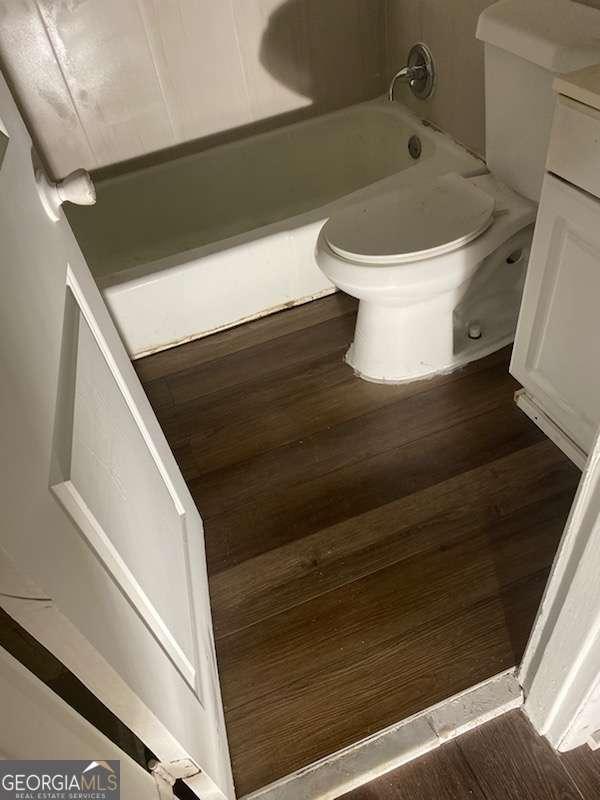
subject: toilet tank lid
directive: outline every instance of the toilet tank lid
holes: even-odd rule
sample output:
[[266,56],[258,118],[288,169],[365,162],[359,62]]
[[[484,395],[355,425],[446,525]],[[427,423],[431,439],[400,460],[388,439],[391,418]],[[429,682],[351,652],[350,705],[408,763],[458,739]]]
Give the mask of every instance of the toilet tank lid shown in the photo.
[[569,72],[600,62],[600,10],[573,0],[501,0],[483,11],[479,18],[476,35],[478,39],[521,57],[552,72]]

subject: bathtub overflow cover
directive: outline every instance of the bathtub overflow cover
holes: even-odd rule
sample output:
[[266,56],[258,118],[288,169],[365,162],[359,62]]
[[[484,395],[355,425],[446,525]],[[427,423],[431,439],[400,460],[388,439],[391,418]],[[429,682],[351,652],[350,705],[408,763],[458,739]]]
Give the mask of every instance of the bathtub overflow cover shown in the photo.
[[411,157],[416,160],[420,158],[422,151],[422,144],[420,138],[416,135],[412,135],[409,139],[408,146],[408,150]]

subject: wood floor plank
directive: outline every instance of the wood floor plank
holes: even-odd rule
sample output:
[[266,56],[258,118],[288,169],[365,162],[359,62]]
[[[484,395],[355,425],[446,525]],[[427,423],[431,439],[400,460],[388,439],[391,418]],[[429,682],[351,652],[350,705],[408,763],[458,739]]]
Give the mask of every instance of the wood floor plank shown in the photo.
[[[237,789],[241,795],[287,774],[473,685],[517,663],[527,640],[532,620],[543,592],[546,572],[469,608],[467,614],[450,614],[403,637],[394,637],[383,646],[367,651],[362,662],[328,671],[311,681],[300,680],[271,695],[267,702],[249,703],[227,713],[228,730]],[[306,659],[312,658],[315,648],[306,651]]]
[[[449,800],[464,800],[468,798],[488,800],[557,800],[574,800],[578,795],[573,793],[576,788],[573,782],[569,783],[560,767],[561,756],[551,751],[542,738],[534,733],[521,711],[513,711],[490,722],[474,733],[466,735],[438,749],[343,796],[343,800]],[[472,749],[474,739],[479,744],[474,767],[465,757],[462,747]],[[583,800],[599,797],[595,782],[593,794],[583,796]],[[508,766],[508,775],[503,775],[505,762]],[[497,772],[490,766],[491,762],[497,766]]]
[[[302,420],[288,419],[282,423],[287,428],[283,432],[270,414],[266,416],[272,423],[270,434],[262,433],[267,429],[250,427],[250,446],[239,437],[238,459],[245,463],[252,457],[295,440],[295,446],[266,460],[266,472],[278,479],[280,470],[285,469],[289,485],[308,474],[314,478],[316,470],[323,474],[443,430],[496,408],[509,405],[516,383],[506,372],[504,365],[496,365],[491,368],[430,389],[403,397],[400,401],[377,407],[365,413],[327,425],[313,433],[310,429],[314,423],[306,422],[307,432],[302,434]],[[222,457],[216,446],[212,463],[206,470],[219,468],[236,455]],[[206,442],[203,458],[209,462],[212,455]],[[264,462],[253,462],[252,471],[259,471]],[[279,467],[277,474],[273,475],[275,464]],[[203,485],[201,478],[197,483],[199,487]]]
[[[506,353],[496,353],[453,373],[403,385],[383,385],[362,381],[356,377],[343,359],[347,346],[347,341],[343,347],[306,361],[300,371],[295,363],[258,377],[182,403],[155,407],[165,433],[172,447],[194,442],[197,462],[192,478],[214,469],[203,442],[216,438],[211,447],[219,445],[234,452],[237,462],[244,461],[236,449],[240,434],[264,445],[261,435],[265,429],[269,437],[277,436],[276,445],[280,446],[291,440],[305,440],[311,433],[329,428],[381,407],[500,364],[505,373]],[[275,418],[279,423],[274,431],[272,422],[265,426],[266,414],[276,408]]]
[[[508,374],[509,348],[449,375],[401,386],[372,385],[356,378],[342,360],[354,327],[355,303],[338,295],[147,358],[136,365],[204,520],[219,664],[237,791],[242,795],[516,664],[520,660],[580,473],[512,403],[516,384]],[[411,797],[419,797],[419,781],[411,783]]]
[[582,795],[583,800],[597,800],[600,796],[600,750],[593,751],[585,745],[570,752],[558,754],[561,762]]
[[352,338],[355,317],[352,312],[304,329],[301,333],[293,332],[266,342],[199,365],[166,378],[175,404],[181,404],[220,391],[233,389],[237,385],[266,376],[285,368],[295,367],[301,371],[304,364],[329,353],[336,352],[347,347]]
[[[231,485],[243,470],[260,478],[260,470],[289,483],[316,469],[327,471],[407,441],[417,439],[422,432],[431,432],[506,401],[518,386],[506,371],[505,362],[494,355],[475,367],[430,381],[421,381],[402,386],[383,386],[359,380],[341,360],[332,365],[333,381],[317,376],[317,392],[311,382],[313,375],[309,370],[304,378],[297,377],[297,391],[282,386],[279,377],[274,389],[264,383],[267,393],[263,396],[253,387],[249,389],[252,399],[232,408],[225,400],[223,409],[213,410],[212,415],[217,417],[218,425],[211,426],[210,411],[204,415],[203,432],[189,437],[190,447],[196,454],[199,475],[198,486],[208,487],[215,484],[206,474],[218,469],[220,474],[214,478],[222,485],[225,479]],[[270,455],[270,451],[287,446],[285,452]],[[224,474],[227,467],[234,467],[234,476]],[[172,441],[178,441],[170,432],[166,425],[167,434]],[[263,454],[265,458],[259,463],[255,459]],[[251,458],[253,462],[249,471],[247,463]]]
[[246,561],[214,576],[210,584],[215,632],[218,637],[237,631],[396,563],[443,544],[447,546],[471,530],[481,529],[494,520],[503,518],[534,502],[547,500],[576,486],[579,474],[573,465],[567,463],[552,442],[546,440],[386,504]]
[[[230,386],[205,396],[201,396],[177,405],[161,413],[161,423],[168,439],[173,444],[196,441],[196,451],[198,455],[197,476],[211,468],[204,463],[204,455],[199,443],[227,430],[226,419],[234,428],[243,422],[246,428],[253,431],[253,423],[272,407],[282,408],[294,404],[299,404],[315,393],[327,395],[341,385],[347,388],[354,375],[343,360],[346,347],[344,346],[307,360],[300,371],[295,363],[285,366],[271,374]],[[231,441],[236,442],[233,435]]]
[[[345,347],[304,363],[302,371],[292,364],[268,376],[263,376],[211,395],[178,405],[162,417],[165,431],[172,444],[188,440],[197,455],[197,475],[204,474],[220,467],[212,462],[211,452],[233,453],[237,464],[256,453],[257,445],[264,451],[306,438],[320,431],[331,429],[343,423],[407,398],[439,387],[501,363],[505,375],[505,359],[496,354],[467,366],[462,370],[425,381],[417,381],[402,385],[381,385],[359,380],[343,359]],[[230,455],[222,466],[231,462]],[[244,444],[251,452],[244,452]]]
[[537,736],[524,716],[518,712],[512,712],[459,738],[457,743],[476,777],[488,800],[581,800],[581,796],[558,757],[545,739]]
[[[200,485],[192,480],[189,488],[204,518],[209,572],[213,574],[259,554],[304,537],[399,498],[417,492],[460,473],[540,441],[541,435],[512,404],[507,404],[469,419],[467,409],[457,409],[457,417],[463,420],[449,427],[443,425],[431,434],[414,439],[421,432],[406,426],[399,431],[395,441],[408,440],[406,444],[358,460],[353,456],[361,450],[347,444],[350,464],[325,473],[317,466],[308,479],[279,491],[266,479],[255,492],[232,510],[212,516]],[[382,439],[382,447],[395,442]]]
[[167,381],[163,378],[159,378],[146,384],[144,388],[151,404],[156,412],[164,411],[164,409],[171,409],[173,406],[173,399]]
[[408,636],[451,611],[458,617],[476,603],[518,580],[522,580],[551,565],[550,547],[556,548],[563,526],[553,522],[561,512],[567,513],[571,495],[567,493],[551,500],[544,500],[507,518],[468,532],[463,539],[447,544],[442,536],[426,554],[420,553],[304,603],[274,617],[223,638],[217,643],[224,702],[227,710],[241,706],[251,698],[255,701],[296,680],[309,681],[343,665],[348,667],[395,636]]
[[357,301],[342,293],[336,293],[318,301],[295,307],[227,330],[135,361],[134,365],[142,382],[147,383],[157,378],[167,377],[188,369],[195,369],[198,365],[224,357],[270,341],[275,338],[303,330],[327,320],[341,316],[356,309]]
[[450,743],[358,789],[344,795],[340,800],[486,800],[484,795],[455,741]]

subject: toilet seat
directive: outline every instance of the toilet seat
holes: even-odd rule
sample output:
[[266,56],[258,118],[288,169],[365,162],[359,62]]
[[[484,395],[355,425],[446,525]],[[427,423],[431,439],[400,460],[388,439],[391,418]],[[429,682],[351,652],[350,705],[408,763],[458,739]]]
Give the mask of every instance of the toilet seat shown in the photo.
[[480,188],[474,182],[455,173],[449,173],[424,184],[400,187],[391,192],[368,199],[345,209],[328,221],[323,230],[326,243],[335,254],[347,260],[370,264],[396,264],[429,258],[458,249],[479,236],[491,225],[496,205],[494,197]]

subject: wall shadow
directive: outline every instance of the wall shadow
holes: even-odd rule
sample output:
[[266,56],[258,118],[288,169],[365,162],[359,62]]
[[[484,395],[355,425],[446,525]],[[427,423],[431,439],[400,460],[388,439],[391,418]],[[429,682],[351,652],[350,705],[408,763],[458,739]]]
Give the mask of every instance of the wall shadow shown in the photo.
[[[385,22],[386,0],[285,0],[270,14],[258,43],[258,62],[280,84],[296,94],[301,102],[300,107],[280,113],[270,114],[244,125],[215,133],[96,170],[92,177],[99,180],[208,149],[290,124],[378,96],[385,89]],[[265,107],[277,105],[277,99],[263,99]],[[260,87],[252,87],[259,95],[258,109],[260,114]]]
[[[262,37],[259,54],[260,64],[280,83],[299,95],[312,100],[314,105],[319,105],[319,96],[325,93],[325,84],[332,76],[327,76],[321,81],[315,71],[315,63],[311,55],[311,0],[285,0],[270,16]],[[340,0],[323,0],[326,5],[340,7]]]

